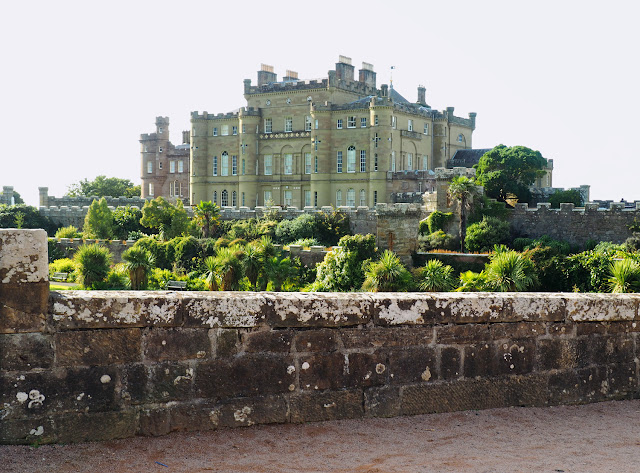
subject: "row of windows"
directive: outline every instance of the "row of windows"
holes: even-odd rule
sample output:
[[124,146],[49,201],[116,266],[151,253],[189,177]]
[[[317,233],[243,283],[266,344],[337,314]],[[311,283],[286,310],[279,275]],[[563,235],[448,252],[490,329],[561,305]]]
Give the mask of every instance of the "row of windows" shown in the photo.
[[[355,207],[356,201],[356,193],[355,189],[351,188],[347,190],[346,199],[346,206]],[[284,206],[291,206],[293,201],[293,194],[291,190],[284,190]],[[229,193],[226,189],[221,192],[220,206],[225,207],[229,206]],[[273,194],[271,190],[264,190],[264,205],[273,205]],[[366,206],[366,191],[362,188],[359,193],[359,206]],[[311,206],[311,190],[304,190],[304,206]],[[336,190],[336,206],[342,206],[342,190]],[[231,206],[237,206],[237,191],[231,191]],[[241,206],[246,206],[245,192],[241,192]],[[218,204],[218,191],[213,191],[213,203]],[[318,193],[314,190],[314,199],[313,206],[318,206]],[[377,191],[374,191],[374,205],[377,205]],[[153,189],[153,184],[150,184],[150,196]]]
[[[176,173],[176,162],[177,164],[177,172],[179,173],[183,173],[184,171],[184,162],[180,160],[181,161],[171,161],[169,162],[170,166],[169,172],[172,173]],[[153,162],[148,160],[147,165],[147,173],[152,175],[153,171]],[[158,162],[158,166],[161,171],[162,168],[162,162]]]
[[[220,136],[229,136],[229,125],[222,125],[220,128]],[[232,125],[231,128],[231,135],[238,135],[238,126]],[[212,136],[218,136],[218,128],[214,127],[212,131]],[[246,125],[242,124],[242,133],[246,133]],[[196,136],[196,131],[195,126],[192,130],[192,136]]]
[[[351,188],[347,190],[346,197],[346,206],[351,207],[355,207],[356,203],[356,193],[355,189]],[[366,206],[366,191],[362,188],[359,193],[359,206]],[[343,205],[343,195],[342,190],[336,190],[336,206],[338,207]],[[377,190],[375,193],[377,199]]]
[[[220,176],[229,176],[229,156],[226,151],[221,154],[221,163]],[[238,159],[237,155],[232,155],[231,160],[231,175],[236,176],[238,175]],[[214,155],[212,163],[213,176],[218,176],[218,157]],[[243,159],[242,164],[242,174],[245,175],[245,162]]]

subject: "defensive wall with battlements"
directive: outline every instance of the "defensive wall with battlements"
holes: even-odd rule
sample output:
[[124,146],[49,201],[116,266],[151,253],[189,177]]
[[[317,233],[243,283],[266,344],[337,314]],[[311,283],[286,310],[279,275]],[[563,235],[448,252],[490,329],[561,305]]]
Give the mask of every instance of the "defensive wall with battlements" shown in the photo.
[[352,418],[396,416],[513,406],[543,406],[636,398],[639,386],[638,295],[522,293],[283,293],[88,291],[48,292],[46,233],[41,230],[0,230],[0,443],[28,444],[98,441],[142,435],[155,436],[181,430],[204,430],[272,423],[297,423]]

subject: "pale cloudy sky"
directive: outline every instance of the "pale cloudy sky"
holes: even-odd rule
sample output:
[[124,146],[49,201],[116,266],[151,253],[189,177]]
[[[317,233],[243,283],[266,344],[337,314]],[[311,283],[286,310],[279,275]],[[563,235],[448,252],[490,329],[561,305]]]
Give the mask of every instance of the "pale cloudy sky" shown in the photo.
[[188,128],[190,111],[227,112],[244,105],[242,80],[249,77],[254,82],[261,63],[273,65],[280,79],[287,68],[299,72],[301,79],[324,78],[341,54],[352,58],[357,69],[363,61],[374,64],[379,84],[388,83],[390,66],[394,66],[394,87],[409,100],[416,100],[416,86],[425,84],[428,104],[439,110],[454,105],[456,115],[466,117],[469,111],[479,113],[472,143],[476,149],[500,144],[529,146],[554,160],[554,185],[565,188],[590,183],[592,199],[640,199],[640,158],[636,142],[640,127],[639,61],[638,57],[640,4],[633,1],[425,1],[299,2],[164,0],[92,1],[4,1],[0,45],[0,185],[13,185],[29,204],[38,205],[38,186],[48,186],[50,195],[62,196],[72,183],[101,174],[140,181],[139,134],[154,131],[155,116],[170,116],[173,144],[181,143],[181,131]]

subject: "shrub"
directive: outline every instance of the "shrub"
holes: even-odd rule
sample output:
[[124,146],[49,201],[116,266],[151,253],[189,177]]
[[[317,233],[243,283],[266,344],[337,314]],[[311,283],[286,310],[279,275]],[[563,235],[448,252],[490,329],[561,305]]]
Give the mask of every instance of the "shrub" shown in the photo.
[[76,263],[72,259],[68,258],[55,259],[50,265],[49,263],[49,277],[58,272],[68,273],[67,282],[74,282],[76,279]]
[[76,238],[81,238],[82,235],[75,226],[71,225],[69,226],[60,228],[56,231],[55,236],[57,238],[67,238],[71,239]]
[[289,244],[292,245],[298,245],[307,248],[313,246],[321,246],[317,239],[313,238],[306,238],[302,239],[299,239]]
[[78,269],[79,279],[83,286],[88,289],[94,288],[98,284],[102,283],[108,274],[112,257],[108,249],[98,244],[92,244],[88,245],[83,245],[79,247],[75,254],[74,259]]
[[343,236],[351,235],[351,233],[348,215],[342,212],[339,212],[334,209],[333,211],[327,213],[321,212],[315,215],[317,222],[317,234],[311,235],[316,238],[325,246],[335,246]]
[[127,235],[126,239],[136,241],[147,236],[146,234],[141,231],[132,231]]
[[85,217],[83,228],[83,233],[86,238],[109,239],[113,238],[113,216],[112,212],[109,208],[106,200],[104,197],[99,200],[93,200]]
[[500,249],[491,257],[491,261],[487,266],[485,271],[486,275],[486,285],[491,291],[506,292],[520,292],[532,288],[536,283],[536,277],[533,262],[525,255],[512,250],[506,250]]
[[529,238],[524,237],[514,238],[512,246],[514,250],[521,252],[523,251],[532,245],[535,239]]
[[49,238],[47,244],[48,242],[48,262],[51,263],[55,260],[65,258],[69,256],[69,249],[58,245],[56,240]]
[[444,292],[451,291],[455,286],[455,279],[453,276],[453,269],[450,265],[445,265],[439,260],[432,259],[428,261],[424,267],[416,270],[414,279],[418,287],[421,291],[440,292]]
[[627,238],[625,241],[624,246],[626,250],[627,251],[631,252],[638,251],[640,248],[640,233],[636,232],[634,232],[631,237]]
[[155,263],[154,259],[150,252],[143,248],[139,247],[132,247],[122,252],[122,258],[125,262],[123,268],[128,271],[131,288],[134,290],[146,289],[147,285],[148,275],[153,268]]
[[575,189],[570,189],[572,190],[557,191],[550,196],[549,200],[551,207],[556,209],[559,208],[561,203],[573,203],[575,207],[580,207],[584,205],[584,201],[580,192]]
[[156,290],[166,290],[166,285],[169,280],[176,281],[180,281],[188,279],[184,276],[181,276],[174,273],[167,269],[153,268],[149,276],[148,281],[148,288]]
[[458,238],[452,235],[448,234],[441,230],[435,232],[424,236],[419,237],[420,249],[424,251],[434,250],[437,249],[455,251],[458,247]]
[[130,282],[127,269],[122,264],[118,264],[113,268],[109,271],[104,282],[104,288],[112,290],[127,290],[130,286]]
[[404,266],[393,252],[386,250],[382,255],[379,260],[370,262],[366,265],[365,274],[365,278],[362,289],[366,291],[381,292],[395,292],[406,291],[412,286],[412,278],[411,274]]
[[640,265],[639,263],[628,258],[623,258],[625,259],[614,261],[609,267],[610,276],[607,280],[608,286],[612,293],[621,293],[638,292],[640,289]]
[[466,250],[472,252],[483,252],[490,251],[496,245],[509,243],[510,236],[509,223],[493,217],[484,217],[482,221],[471,225],[467,228],[466,241]]
[[292,220],[283,220],[278,223],[275,232],[276,241],[286,244],[299,239],[308,238],[312,238],[317,232],[317,224],[318,222],[316,216],[312,214],[303,214]]
[[130,233],[138,234],[142,234],[144,229],[140,223],[142,216],[142,212],[137,208],[129,206],[122,206],[115,209],[112,214],[113,220],[113,226],[114,238],[121,240],[130,239]]
[[419,235],[426,235],[430,233],[428,223],[426,219],[425,220],[421,220],[419,223]]
[[456,292],[478,292],[486,290],[486,273],[483,271],[479,273],[476,273],[472,271],[467,271],[460,274],[460,286],[456,290]]
[[200,246],[197,239],[191,235],[187,237],[177,237],[175,240],[175,256],[174,261],[177,266],[188,272],[193,271],[197,266],[200,253]]
[[429,215],[426,219],[429,233],[433,233],[437,231],[443,231],[448,222],[450,221],[453,215],[451,212],[444,213],[436,210]]

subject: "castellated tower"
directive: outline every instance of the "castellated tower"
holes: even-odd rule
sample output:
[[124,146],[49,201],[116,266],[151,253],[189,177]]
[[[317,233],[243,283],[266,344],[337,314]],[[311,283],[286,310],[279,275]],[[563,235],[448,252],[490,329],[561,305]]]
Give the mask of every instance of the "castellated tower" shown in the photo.
[[183,132],[183,144],[175,146],[169,141],[169,117],[156,117],[156,129],[154,133],[140,135],[141,153],[141,197],[151,199],[161,196],[170,201],[174,202],[178,199],[189,201],[189,132]]
[[[426,104],[426,88],[420,85],[416,103],[405,99],[396,89],[383,84],[378,88],[374,66],[364,61],[356,76],[351,57],[340,56],[334,69],[328,71],[326,78],[317,80],[302,80],[296,71],[288,69],[279,78],[273,66],[262,64],[254,86],[249,78],[243,81],[245,105],[232,112],[225,113],[191,112],[190,171],[190,204],[195,205],[204,200],[210,200],[222,207],[253,207],[271,204],[289,207],[370,206],[393,201],[392,193],[405,189],[400,181],[424,179],[426,184],[413,187],[427,189],[426,180],[433,178],[428,171],[444,166],[457,149],[471,149],[476,114],[468,119],[454,116],[452,107],[440,112]],[[153,174],[164,155],[156,150],[169,137],[158,132],[140,142],[157,140],[143,156],[143,176]],[[149,170],[145,162],[154,160],[156,168]]]

